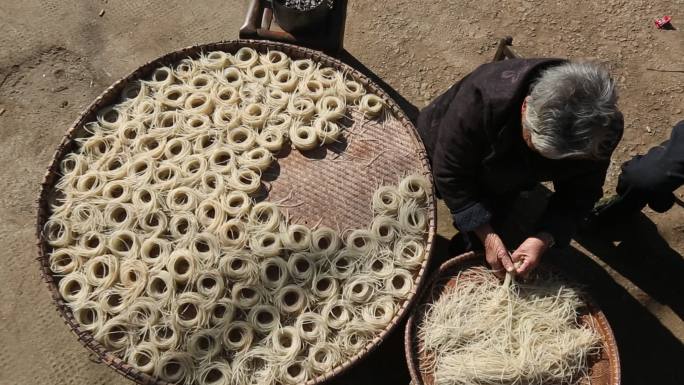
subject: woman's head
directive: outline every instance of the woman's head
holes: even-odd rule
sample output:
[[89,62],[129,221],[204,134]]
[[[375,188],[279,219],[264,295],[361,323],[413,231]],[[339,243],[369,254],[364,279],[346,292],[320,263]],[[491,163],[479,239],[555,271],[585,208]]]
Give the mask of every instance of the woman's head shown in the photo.
[[569,62],[545,70],[533,86],[524,106],[522,120],[524,129],[529,130],[529,141],[540,154],[550,159],[576,158],[593,159],[608,159],[621,137],[621,127],[612,123],[619,113],[617,106],[617,94],[614,82],[607,70],[600,65],[589,62]]

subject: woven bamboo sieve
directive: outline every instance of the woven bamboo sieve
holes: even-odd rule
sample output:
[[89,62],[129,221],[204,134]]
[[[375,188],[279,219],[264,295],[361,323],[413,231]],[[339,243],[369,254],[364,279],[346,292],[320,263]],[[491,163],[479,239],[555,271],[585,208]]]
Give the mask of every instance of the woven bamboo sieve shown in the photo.
[[[303,154],[298,151],[284,151],[278,155],[275,170],[268,170],[263,177],[269,181],[269,200],[276,201],[287,197],[302,203],[288,208],[292,217],[300,223],[311,225],[321,223],[332,228],[366,227],[371,217],[370,199],[379,182],[396,183],[403,174],[419,173],[425,176],[432,187],[432,179],[425,150],[412,124],[398,106],[384,91],[365,76],[347,65],[320,52],[287,44],[265,41],[237,40],[192,46],[164,55],[143,65],[105,90],[80,116],[68,130],[58,147],[42,182],[38,201],[36,231],[39,262],[43,279],[46,283],[59,313],[81,343],[93,353],[93,360],[106,364],[124,376],[140,384],[168,384],[163,381],[139,371],[108,351],[87,331],[81,329],[71,311],[58,292],[58,279],[50,272],[48,259],[50,248],[42,234],[42,229],[50,214],[50,200],[55,197],[54,185],[59,179],[58,168],[60,160],[74,149],[75,139],[84,135],[83,125],[95,119],[96,112],[103,107],[117,102],[121,92],[130,82],[145,78],[157,67],[190,57],[195,58],[202,52],[217,50],[233,53],[242,47],[251,47],[261,53],[271,50],[282,51],[294,59],[307,59],[349,74],[370,91],[384,99],[387,107],[396,119],[381,122],[362,120],[360,114],[353,112],[351,125],[355,133],[347,142],[339,143]],[[426,254],[422,265],[414,276],[414,288],[388,326],[373,340],[353,357],[330,371],[308,381],[305,385],[314,385],[328,380],[344,372],[368,355],[394,330],[415,300],[429,261],[435,233],[435,211],[434,194],[430,192],[428,200],[429,229],[426,238]],[[273,179],[266,177],[270,172]]]
[[[406,324],[404,340],[406,361],[412,380],[412,385],[434,385],[434,378],[432,373],[427,373],[421,370],[421,363],[428,358],[424,353],[419,353],[421,342],[417,336],[417,332],[425,313],[425,305],[434,302],[443,291],[443,287],[455,285],[457,276],[460,272],[476,266],[481,266],[485,264],[484,258],[480,255],[470,252],[453,258],[445,262],[430,276]],[[602,341],[602,347],[600,357],[594,358],[590,363],[590,375],[581,380],[581,384],[608,385],[619,385],[621,380],[618,350],[615,339],[606,317],[590,298],[584,297],[587,308],[586,313],[580,315],[581,323],[590,325],[597,331]]]

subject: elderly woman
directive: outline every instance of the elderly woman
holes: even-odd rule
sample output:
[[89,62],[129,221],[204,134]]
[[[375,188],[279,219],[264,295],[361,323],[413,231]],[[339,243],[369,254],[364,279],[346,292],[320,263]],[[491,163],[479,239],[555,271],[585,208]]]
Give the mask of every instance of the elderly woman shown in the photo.
[[[616,105],[617,97],[614,82],[607,71],[597,64],[550,59],[514,59],[482,65],[422,110],[418,119],[418,130],[426,146],[432,165],[437,190],[452,213],[454,225],[464,234],[474,233],[484,246],[487,261],[500,275],[504,269],[510,272],[525,275],[535,268],[544,252],[550,247],[568,245],[579,222],[602,195],[602,187],[612,152],[622,136],[623,118]],[[509,202],[521,192],[532,189],[540,181],[553,181],[554,192],[535,231],[511,254],[492,225],[492,219],[502,214],[502,203]]]

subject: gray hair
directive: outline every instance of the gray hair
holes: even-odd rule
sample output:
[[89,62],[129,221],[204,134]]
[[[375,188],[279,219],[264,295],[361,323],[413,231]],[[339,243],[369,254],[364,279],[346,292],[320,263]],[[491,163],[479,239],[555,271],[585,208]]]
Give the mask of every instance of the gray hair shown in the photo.
[[617,114],[617,94],[614,81],[603,66],[588,62],[569,62],[544,70],[533,87],[527,101],[527,106],[523,125],[530,130],[532,143],[536,150],[545,157],[553,159],[571,158],[608,159],[621,136],[620,128],[612,123]]

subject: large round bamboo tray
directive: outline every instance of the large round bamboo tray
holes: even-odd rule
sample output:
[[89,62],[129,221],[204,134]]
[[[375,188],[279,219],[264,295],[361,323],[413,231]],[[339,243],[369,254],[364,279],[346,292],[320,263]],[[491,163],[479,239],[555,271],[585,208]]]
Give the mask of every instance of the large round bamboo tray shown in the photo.
[[[83,125],[93,120],[98,109],[115,102],[127,83],[146,77],[157,67],[189,57],[196,57],[203,51],[221,50],[233,53],[242,47],[251,47],[261,53],[271,50],[280,50],[295,59],[309,58],[316,62],[348,73],[372,92],[383,98],[395,119],[381,123],[365,120],[357,113],[352,114],[354,133],[349,140],[303,154],[297,151],[284,150],[278,157],[276,166],[266,172],[272,176],[268,180],[269,200],[275,201],[289,197],[290,202],[302,202],[289,208],[290,214],[309,226],[319,223],[334,228],[343,228],[365,226],[371,220],[370,199],[379,181],[396,182],[403,173],[422,173],[433,186],[425,149],[412,124],[401,109],[384,91],[365,76],[347,65],[320,52],[282,43],[247,40],[235,40],[188,47],[162,56],[143,65],[105,90],[81,115],[68,130],[58,147],[43,180],[38,202],[36,230],[40,268],[53,300],[64,321],[77,336],[78,340],[94,354],[93,359],[111,367],[124,376],[140,384],[165,384],[166,382],[136,370],[96,341],[91,333],[80,328],[71,311],[58,292],[58,280],[49,269],[48,257],[50,249],[42,234],[43,227],[50,214],[50,203],[58,178],[58,164],[63,157],[74,149],[74,139],[84,134]],[[370,353],[395,329],[414,301],[425,274],[435,234],[435,206],[432,190],[428,200],[429,228],[426,238],[426,254],[422,265],[414,276],[414,289],[401,306],[390,324],[373,340],[353,357],[331,371],[308,381],[306,385],[317,384],[328,380],[347,370]]]
[[[405,329],[405,350],[406,360],[412,380],[412,385],[434,385],[434,377],[432,373],[421,370],[423,363],[428,357],[424,353],[420,353],[421,342],[417,336],[418,327],[422,322],[426,305],[437,300],[445,287],[458,284],[456,278],[460,272],[476,266],[481,266],[485,264],[484,258],[480,255],[470,252],[453,258],[442,264],[426,283],[425,287],[409,317]],[[618,350],[612,330],[603,312],[589,298],[585,298],[586,304],[586,312],[580,315],[581,321],[595,328],[602,340],[602,349],[600,357],[594,358],[590,364],[590,375],[581,380],[581,384],[606,385],[619,385],[621,380]]]

